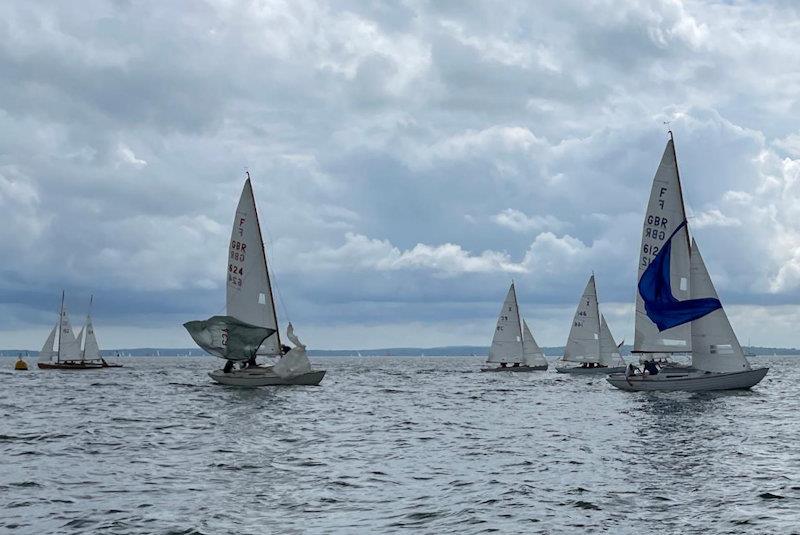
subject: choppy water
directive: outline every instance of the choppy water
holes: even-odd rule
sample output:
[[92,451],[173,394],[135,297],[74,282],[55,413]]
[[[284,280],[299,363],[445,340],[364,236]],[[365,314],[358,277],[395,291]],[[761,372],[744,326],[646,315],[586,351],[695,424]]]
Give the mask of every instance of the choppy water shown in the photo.
[[601,380],[558,375],[552,371],[530,374],[480,374],[478,358],[405,358],[313,359],[330,371],[320,387],[240,389],[213,385],[204,373],[216,363],[212,358],[123,358],[127,368],[92,372],[10,371],[14,359],[0,360],[0,533],[394,533],[412,531],[420,533],[790,533],[800,531],[800,401],[797,395],[800,358],[753,358],[773,370],[752,392],[704,394],[623,393]]

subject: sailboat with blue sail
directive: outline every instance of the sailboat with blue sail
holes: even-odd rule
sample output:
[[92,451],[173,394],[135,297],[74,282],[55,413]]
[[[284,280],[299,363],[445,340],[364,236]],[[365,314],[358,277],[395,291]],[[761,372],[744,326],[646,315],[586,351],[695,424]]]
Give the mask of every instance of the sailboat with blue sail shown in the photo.
[[630,368],[624,373],[610,375],[607,379],[612,385],[623,390],[674,391],[706,391],[750,388],[763,379],[769,368],[752,368],[747,360],[727,317],[694,238],[690,239],[672,131],[654,179],[643,227],[637,283],[634,352],[651,361],[664,359],[675,353],[691,354],[691,367],[668,366],[660,370],[651,362],[647,372],[632,373]]

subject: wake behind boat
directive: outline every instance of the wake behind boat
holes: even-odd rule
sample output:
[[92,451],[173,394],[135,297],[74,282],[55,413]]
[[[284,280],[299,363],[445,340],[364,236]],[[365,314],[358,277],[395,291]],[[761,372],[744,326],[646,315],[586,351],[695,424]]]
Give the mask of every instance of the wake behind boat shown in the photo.
[[514,283],[512,282],[500,312],[492,342],[487,363],[496,363],[500,366],[481,368],[482,372],[521,372],[542,371],[548,369],[548,363],[542,351],[536,342],[527,324],[520,314],[515,289]]
[[[751,369],[719,299],[695,240],[690,241],[673,139],[671,133],[654,179],[643,227],[639,266],[636,305],[634,352],[650,357],[645,370],[639,373],[630,367],[623,373],[609,376],[607,380],[617,388],[630,391],[706,391],[750,388],[763,379],[769,368]],[[691,367],[658,368],[652,361],[673,353],[691,353]]]
[[558,373],[593,375],[623,372],[626,368],[619,352],[622,343],[618,346],[614,340],[604,316],[600,314],[594,274],[590,276],[575,313],[565,349],[561,362],[566,363],[573,363],[578,365],[559,365],[555,367]]
[[[198,345],[210,353],[226,360],[225,367],[207,373],[217,383],[234,386],[310,385],[319,385],[325,374],[325,370],[312,370],[305,347],[295,335],[290,322],[287,328],[287,337],[296,347],[290,348],[281,343],[276,311],[265,251],[249,173],[248,173],[236,212],[229,247],[226,292],[227,316],[214,316],[208,320],[187,322],[184,326]],[[255,361],[258,355],[273,357],[278,359],[273,366],[261,366]]]

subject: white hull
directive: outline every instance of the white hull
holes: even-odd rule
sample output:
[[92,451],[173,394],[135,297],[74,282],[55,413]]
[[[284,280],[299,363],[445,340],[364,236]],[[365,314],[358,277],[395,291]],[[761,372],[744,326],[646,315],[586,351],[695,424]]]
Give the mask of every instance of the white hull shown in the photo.
[[542,366],[521,366],[513,367],[513,366],[489,368],[481,368],[481,372],[525,372],[540,371],[544,371],[548,369],[547,364]]
[[584,368],[577,366],[564,366],[562,367],[556,367],[556,371],[559,373],[581,375],[602,375],[624,373],[626,367],[606,367]]
[[624,373],[612,375],[607,378],[608,382],[617,388],[628,391],[706,391],[748,389],[761,381],[768,372],[768,368],[760,368],[739,372],[719,373],[707,372],[694,369],[667,369],[654,376],[632,376],[626,379]]
[[257,367],[233,370],[227,373],[220,369],[207,373],[211,378],[220,384],[232,386],[256,387],[261,386],[298,385],[316,386],[321,382],[326,372],[325,370],[315,370],[299,375],[287,378],[281,377],[277,375],[272,371],[272,367]]

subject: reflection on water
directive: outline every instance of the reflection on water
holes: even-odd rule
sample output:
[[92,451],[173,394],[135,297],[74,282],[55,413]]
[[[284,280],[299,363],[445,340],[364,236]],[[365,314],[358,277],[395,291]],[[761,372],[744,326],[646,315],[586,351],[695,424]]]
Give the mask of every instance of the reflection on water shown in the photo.
[[753,392],[697,394],[671,393],[627,393],[615,390],[601,378],[573,377],[554,373],[478,374],[480,358],[407,358],[315,359],[330,371],[320,387],[242,389],[213,385],[204,373],[217,363],[211,358],[126,359],[127,368],[89,372],[11,372],[12,358],[0,376],[4,387],[0,396],[0,463],[1,529],[14,533],[393,533],[411,529],[426,533],[648,533],[791,533],[800,507],[800,455],[796,447],[798,402],[794,393],[800,360],[775,358],[756,359],[774,368]]

